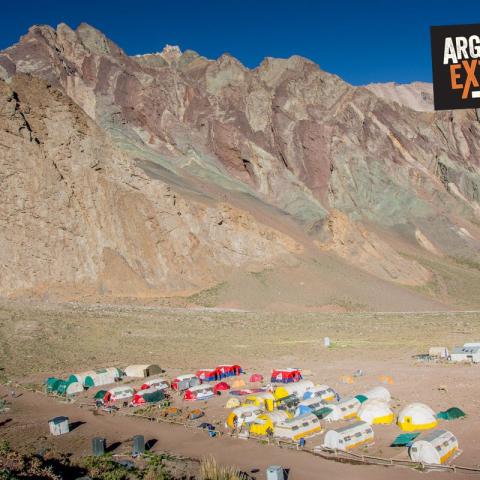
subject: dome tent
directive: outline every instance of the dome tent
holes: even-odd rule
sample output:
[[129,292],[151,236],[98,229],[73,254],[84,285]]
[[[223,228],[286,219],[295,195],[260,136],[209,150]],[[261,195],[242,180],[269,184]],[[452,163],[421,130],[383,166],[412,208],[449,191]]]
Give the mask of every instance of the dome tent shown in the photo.
[[404,431],[408,431],[425,430],[433,428],[437,426],[438,422],[432,409],[426,405],[421,403],[412,403],[403,408],[398,414],[397,425]]
[[230,386],[225,382],[218,382],[213,388],[214,393],[216,394],[220,394],[222,392],[220,391],[225,391],[230,389]]
[[379,399],[370,399],[363,402],[357,413],[357,417],[361,420],[366,422],[372,425],[375,424],[391,424],[394,419],[394,415],[387,402]]
[[366,397],[367,400],[376,399],[382,400],[382,401],[386,402],[390,402],[391,400],[391,395],[389,391],[389,390],[382,386],[378,386],[369,390],[358,396],[361,396]]

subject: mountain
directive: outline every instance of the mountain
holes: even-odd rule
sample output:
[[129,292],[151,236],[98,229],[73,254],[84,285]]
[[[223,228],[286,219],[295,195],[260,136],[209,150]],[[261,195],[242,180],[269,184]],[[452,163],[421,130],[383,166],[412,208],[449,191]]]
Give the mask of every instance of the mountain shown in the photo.
[[378,96],[388,101],[392,101],[418,111],[433,111],[433,85],[425,82],[413,82],[409,84],[399,84],[392,82],[387,83],[375,83],[367,85],[365,87]]
[[227,53],[215,61],[170,45],[158,53],[130,56],[96,29],[83,23],[75,30],[62,23],[56,28],[36,25],[14,45],[0,53],[1,100],[0,137],[2,188],[0,196],[0,259],[4,274],[0,279],[0,293],[6,296],[115,301],[121,299],[149,301],[168,298],[173,302],[247,308],[424,310],[446,308],[471,308],[480,302],[474,292],[480,284],[480,126],[472,112],[419,112],[398,103],[381,88],[354,87],[303,58],[265,59],[258,68],[248,69]]

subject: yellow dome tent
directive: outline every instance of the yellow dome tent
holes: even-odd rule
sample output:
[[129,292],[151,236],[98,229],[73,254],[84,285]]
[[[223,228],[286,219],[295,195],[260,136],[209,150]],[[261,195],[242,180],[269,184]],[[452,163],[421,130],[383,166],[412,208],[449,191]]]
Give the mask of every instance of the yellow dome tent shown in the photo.
[[408,405],[399,412],[397,422],[398,426],[404,431],[411,432],[409,431],[425,430],[433,428],[437,426],[438,422],[432,409],[426,405],[421,403],[413,403]]

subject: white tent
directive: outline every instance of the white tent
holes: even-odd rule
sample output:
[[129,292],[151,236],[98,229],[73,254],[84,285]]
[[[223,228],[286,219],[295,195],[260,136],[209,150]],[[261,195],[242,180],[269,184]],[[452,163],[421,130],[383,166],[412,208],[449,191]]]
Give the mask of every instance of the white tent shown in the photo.
[[157,374],[162,373],[162,369],[158,365],[154,364],[141,364],[137,365],[130,365],[125,368],[125,373],[127,377],[143,378],[151,376]]
[[84,389],[83,385],[79,382],[70,382],[66,388],[65,393],[66,396],[73,395],[77,393],[80,393],[84,391]]
[[141,386],[141,390],[154,388],[154,389],[163,391],[168,389],[169,387],[169,381],[163,378],[152,378],[154,379],[149,379],[144,381]]
[[79,382],[84,386],[88,388],[90,387],[111,384],[115,382],[115,380],[121,378],[123,374],[121,370],[115,367],[108,367],[105,368],[78,373],[70,375],[69,380]]
[[367,422],[359,421],[350,425],[334,430],[329,430],[325,435],[323,446],[328,448],[346,451],[354,448],[358,446],[374,442],[374,435],[372,427]]
[[134,388],[124,385],[116,387],[112,388],[107,391],[104,398],[105,403],[114,403],[118,401],[127,401],[134,397]]
[[348,420],[347,419],[355,418],[358,411],[361,405],[360,401],[355,398],[345,398],[337,402],[331,403],[325,406],[333,410],[323,419],[329,421]]
[[365,401],[360,407],[357,413],[357,417],[361,420],[370,424],[391,424],[394,419],[394,415],[387,402],[379,399],[374,398]]
[[307,399],[300,402],[297,406],[295,412],[295,416],[299,416],[305,413],[313,412],[322,408],[329,405],[329,404],[318,397],[312,397]]
[[451,353],[450,358],[452,362],[467,362],[480,363],[480,346],[466,346],[469,345],[475,345],[473,344],[466,344],[462,347],[455,347]]
[[278,438],[284,438],[294,441],[321,433],[322,429],[319,418],[312,414],[308,413],[306,414],[283,421],[276,424],[273,435]]
[[425,404],[419,403],[412,403],[403,408],[398,415],[397,423],[403,431],[407,431],[424,430],[434,428],[438,423],[433,410]]
[[183,396],[184,400],[189,400],[193,401],[200,400],[205,400],[209,399],[214,396],[214,392],[212,386],[208,384],[202,384],[190,387],[185,391]]
[[391,395],[388,389],[382,386],[378,386],[369,390],[362,394],[364,396],[369,400],[374,399],[378,399],[386,402],[390,402],[391,398]]
[[197,386],[201,384],[201,380],[194,374],[183,374],[174,378],[171,383],[171,388],[179,392],[182,392],[192,387]]
[[441,347],[430,347],[429,352],[429,356],[433,358],[448,358],[449,354],[448,348],[440,346]]
[[327,385],[314,385],[313,387],[307,390],[304,394],[303,398],[306,399],[314,397],[318,397],[319,399],[327,402],[335,400],[336,392],[332,388]]
[[444,430],[435,430],[416,439],[409,450],[409,455],[412,461],[428,464],[442,464],[448,461],[458,450],[458,440],[451,432]]
[[98,370],[100,371],[94,371],[92,372],[84,378],[83,385],[88,388],[93,387],[106,385],[113,384],[120,377],[108,371]]

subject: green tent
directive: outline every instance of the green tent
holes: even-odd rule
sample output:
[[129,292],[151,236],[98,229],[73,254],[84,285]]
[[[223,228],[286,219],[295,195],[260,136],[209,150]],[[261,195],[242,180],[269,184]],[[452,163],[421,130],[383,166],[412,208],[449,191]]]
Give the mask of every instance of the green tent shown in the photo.
[[449,420],[453,420],[464,417],[467,415],[459,408],[457,407],[452,407],[444,411],[439,412],[436,416],[439,419]]
[[357,395],[355,397],[360,403],[364,403],[367,399],[367,397],[361,394]]
[[46,385],[47,392],[50,393],[56,392],[59,385],[63,380],[53,377],[48,377],[45,383]]
[[68,381],[61,380],[57,386],[56,391],[59,395],[65,395],[67,387],[71,383]]
[[398,435],[394,440],[390,446],[393,447],[402,447],[406,446],[416,438],[419,434],[420,433],[405,433]]
[[326,407],[321,408],[321,409],[313,411],[312,413],[320,420],[324,418],[334,410],[330,409],[332,408]]
[[104,397],[107,392],[106,390],[99,390],[94,396],[94,400],[103,400]]
[[158,402],[164,399],[166,395],[161,391],[159,390],[144,394],[143,397],[146,403],[153,403]]

